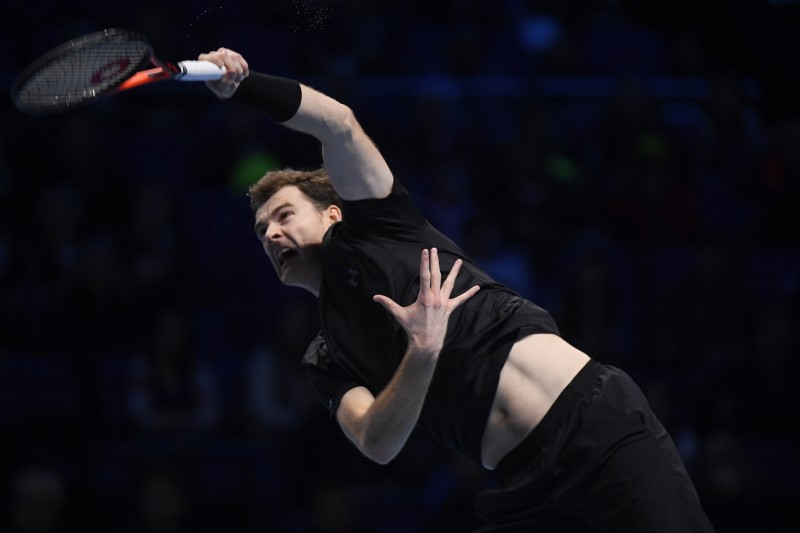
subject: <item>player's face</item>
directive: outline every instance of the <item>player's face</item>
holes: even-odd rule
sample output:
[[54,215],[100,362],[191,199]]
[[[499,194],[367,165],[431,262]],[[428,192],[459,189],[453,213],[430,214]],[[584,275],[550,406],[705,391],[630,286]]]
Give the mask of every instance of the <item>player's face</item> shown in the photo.
[[332,206],[322,211],[296,186],[287,186],[277,192],[257,210],[255,217],[255,231],[279,278],[285,284],[305,288],[318,295],[321,279],[321,269],[319,257],[319,248],[325,233],[331,224],[341,219],[341,213],[338,207]]

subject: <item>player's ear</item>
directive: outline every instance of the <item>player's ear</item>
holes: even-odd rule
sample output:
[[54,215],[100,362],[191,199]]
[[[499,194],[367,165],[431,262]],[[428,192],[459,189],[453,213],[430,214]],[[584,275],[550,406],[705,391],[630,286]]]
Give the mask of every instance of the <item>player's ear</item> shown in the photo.
[[334,205],[330,205],[327,209],[325,214],[327,219],[332,223],[338,222],[342,220],[342,214],[341,210],[338,206]]

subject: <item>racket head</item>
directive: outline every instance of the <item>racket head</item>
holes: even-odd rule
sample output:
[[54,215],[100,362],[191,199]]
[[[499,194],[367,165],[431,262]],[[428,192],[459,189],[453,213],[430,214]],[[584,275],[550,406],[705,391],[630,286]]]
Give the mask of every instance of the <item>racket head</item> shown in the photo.
[[11,95],[13,102],[21,111],[31,114],[50,114],[72,109],[113,93],[120,84],[153,61],[153,50],[144,35],[129,30],[114,28],[99,31],[76,38],[55,47],[34,61],[21,72],[12,86]]

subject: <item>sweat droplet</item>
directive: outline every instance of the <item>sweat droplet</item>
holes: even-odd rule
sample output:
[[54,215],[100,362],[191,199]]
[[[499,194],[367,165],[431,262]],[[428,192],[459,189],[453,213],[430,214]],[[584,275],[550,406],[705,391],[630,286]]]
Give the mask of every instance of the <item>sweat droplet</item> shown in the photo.
[[302,29],[322,29],[325,25],[333,16],[338,0],[292,0],[298,17],[297,25]]
[[[213,7],[202,10],[197,14],[191,17],[187,18],[186,22],[191,30],[195,30],[199,32],[212,27],[216,24],[216,20],[222,18],[219,12],[223,9],[223,5],[218,7]],[[186,37],[188,38],[189,34],[187,33]]]

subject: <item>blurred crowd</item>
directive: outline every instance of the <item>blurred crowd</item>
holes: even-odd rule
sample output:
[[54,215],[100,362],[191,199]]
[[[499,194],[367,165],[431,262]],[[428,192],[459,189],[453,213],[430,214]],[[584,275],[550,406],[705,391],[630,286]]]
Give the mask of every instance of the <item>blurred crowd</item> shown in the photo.
[[[70,37],[111,26],[133,27],[153,38],[158,55],[186,57],[223,45],[241,51],[253,69],[303,80],[350,105],[428,218],[499,279],[552,312],[565,338],[600,361],[620,366],[635,377],[680,449],[712,520],[720,531],[790,530],[800,468],[798,441],[791,437],[798,404],[791,381],[798,366],[800,295],[800,112],[781,86],[797,86],[800,73],[784,70],[766,43],[779,37],[790,2],[762,2],[748,15],[733,8],[721,14],[683,2],[656,2],[649,9],[626,1],[537,2],[300,0],[202,6],[178,0],[130,8],[89,3],[83,9],[44,1],[49,17],[29,6],[9,7],[0,38],[10,52],[0,63],[7,85],[32,58]],[[475,525],[471,496],[492,478],[417,432],[396,462],[379,468],[358,455],[307,387],[299,360],[318,327],[314,298],[279,285],[252,232],[246,187],[271,167],[314,167],[322,163],[317,142],[272,124],[263,115],[214,99],[199,85],[163,84],[48,118],[23,115],[8,102],[0,112],[0,530],[12,532],[142,532],[267,531],[348,532],[467,531]]]

